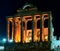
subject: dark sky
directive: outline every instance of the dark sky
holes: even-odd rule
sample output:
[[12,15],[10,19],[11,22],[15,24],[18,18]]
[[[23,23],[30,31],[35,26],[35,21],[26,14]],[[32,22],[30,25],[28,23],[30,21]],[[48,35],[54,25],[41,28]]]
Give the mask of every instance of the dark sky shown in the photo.
[[23,5],[28,2],[29,3],[33,4],[33,5],[37,6],[38,9],[42,11],[52,11],[53,20],[54,30],[55,28],[54,32],[55,30],[54,35],[60,35],[60,13],[59,15],[60,7],[59,9],[60,5],[59,7],[60,4],[58,0],[57,1],[53,0],[55,1],[47,0],[42,1],[44,0],[29,0],[31,1],[27,0],[23,1],[24,0],[0,0],[0,38],[2,35],[6,36],[6,28],[7,30],[6,24],[7,26],[6,21],[6,17],[10,15],[14,15],[15,14],[17,9],[20,8],[22,8]]

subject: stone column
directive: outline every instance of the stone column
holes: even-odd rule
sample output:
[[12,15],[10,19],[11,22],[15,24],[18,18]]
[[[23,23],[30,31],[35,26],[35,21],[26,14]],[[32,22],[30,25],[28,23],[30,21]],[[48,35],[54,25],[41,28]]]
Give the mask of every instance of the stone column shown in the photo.
[[16,44],[18,42],[20,42],[20,22],[17,16],[15,19],[15,40]]
[[[14,24],[12,18],[8,18],[8,42],[10,39],[10,35],[9,37],[10,33],[10,28],[12,28],[12,32],[11,39],[13,40],[14,28]],[[12,23],[12,27],[10,27],[10,21]]]
[[24,42],[26,42],[27,32],[27,22],[28,21],[24,20],[25,24],[25,28],[24,26],[25,31],[24,38]]
[[44,41],[44,15],[42,15],[42,41]]
[[10,27],[9,23],[10,23],[8,19],[8,24],[7,28],[8,26],[7,32],[8,30],[8,40],[9,42],[9,37]]
[[21,21],[19,21],[19,42],[21,42],[21,24],[20,26]]
[[17,32],[18,30],[17,29],[17,25],[18,21],[17,23],[16,18],[14,18],[15,22],[15,32],[14,41],[17,42]]
[[20,29],[21,31],[20,27],[21,29],[20,25],[20,21],[18,19],[18,42],[22,41],[20,39],[21,35],[20,32],[21,32]]
[[15,38],[13,37],[14,35],[14,22],[12,22],[12,40]]
[[36,31],[37,28],[37,24],[36,17],[34,17],[34,42],[37,42],[37,29]]
[[44,17],[45,16],[41,15],[41,19],[40,30],[40,41],[42,42],[44,38],[43,34],[44,36]]

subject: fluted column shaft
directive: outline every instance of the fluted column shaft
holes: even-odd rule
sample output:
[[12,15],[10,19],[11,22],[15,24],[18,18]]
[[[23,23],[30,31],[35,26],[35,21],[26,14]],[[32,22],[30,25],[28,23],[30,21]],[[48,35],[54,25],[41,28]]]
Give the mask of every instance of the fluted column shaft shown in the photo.
[[10,29],[9,20],[8,23],[8,30],[7,28],[8,34],[8,42],[9,40],[9,35]]
[[44,16],[42,14],[42,41],[44,41]]
[[34,17],[34,42],[38,41],[37,40],[37,29],[36,31],[37,27],[37,24],[36,17]]
[[45,16],[41,15],[41,19],[40,23],[41,21],[40,28],[40,41],[44,41],[44,35],[43,37],[44,33],[44,17]]
[[25,19],[24,23],[25,21],[25,36],[24,37],[26,43],[27,31],[27,21]]
[[15,42],[17,42],[15,43],[20,42],[20,22],[18,18],[19,17],[15,18]]
[[14,22],[12,22],[12,39],[13,41],[14,31]]

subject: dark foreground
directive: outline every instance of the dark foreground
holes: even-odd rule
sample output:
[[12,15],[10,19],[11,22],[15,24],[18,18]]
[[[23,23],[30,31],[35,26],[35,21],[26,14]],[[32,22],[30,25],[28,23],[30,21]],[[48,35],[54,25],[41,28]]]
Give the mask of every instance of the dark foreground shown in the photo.
[[20,43],[16,44],[12,43],[14,44],[8,44],[10,43],[6,44],[5,44],[4,48],[5,47],[4,51],[51,51],[50,48],[50,44],[48,43],[43,43],[39,44],[41,43],[36,43],[24,44],[18,44]]
[[11,49],[7,50],[3,50],[6,51],[51,51],[48,49],[41,49],[43,50],[39,49]]

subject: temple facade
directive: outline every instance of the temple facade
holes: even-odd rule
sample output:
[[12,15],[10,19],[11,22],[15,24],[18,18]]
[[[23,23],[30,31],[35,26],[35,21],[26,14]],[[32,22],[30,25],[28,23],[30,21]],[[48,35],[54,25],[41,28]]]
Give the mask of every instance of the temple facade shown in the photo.
[[53,33],[52,27],[53,29],[52,22],[52,17],[51,12],[44,12],[38,11],[37,7],[36,7],[31,4],[25,4],[22,8],[21,10],[20,7],[17,11],[17,13],[13,16],[8,16],[7,21],[7,34],[8,42],[11,40],[16,43],[24,43],[37,42],[49,42],[47,43],[51,42]]

